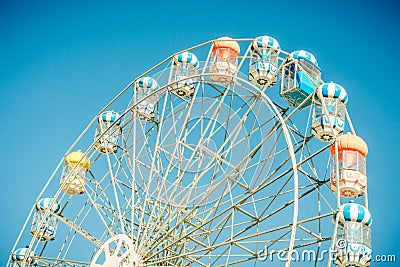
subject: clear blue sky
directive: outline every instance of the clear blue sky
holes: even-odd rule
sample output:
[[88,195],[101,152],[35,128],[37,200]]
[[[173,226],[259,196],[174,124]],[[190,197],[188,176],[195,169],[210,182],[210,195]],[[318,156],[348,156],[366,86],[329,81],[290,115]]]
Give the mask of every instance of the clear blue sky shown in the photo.
[[[33,202],[66,150],[98,111],[130,81],[172,53],[203,42],[226,35],[237,38],[267,35],[275,37],[286,51],[304,49],[312,52],[320,62],[323,80],[338,82],[346,88],[349,94],[348,108],[357,132],[369,144],[368,166],[370,210],[374,217],[373,244],[375,254],[396,254],[399,263],[400,180],[398,157],[400,146],[400,111],[398,107],[400,47],[400,5],[395,1],[241,1],[150,1],[3,1],[0,5],[0,107],[2,151],[0,155],[1,173],[0,215],[1,219],[0,266],[5,265],[7,256]],[[396,266],[393,262],[374,266]]]

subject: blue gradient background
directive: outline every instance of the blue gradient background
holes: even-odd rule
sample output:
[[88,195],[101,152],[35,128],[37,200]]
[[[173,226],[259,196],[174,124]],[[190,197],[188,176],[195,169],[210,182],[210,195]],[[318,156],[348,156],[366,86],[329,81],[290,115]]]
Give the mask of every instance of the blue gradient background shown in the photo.
[[400,52],[400,5],[395,1],[239,1],[220,1],[157,1],[136,3],[132,1],[70,1],[0,1],[0,130],[1,150],[0,156],[1,172],[0,214],[1,220],[0,265],[4,267],[8,255],[31,206],[47,179],[66,150],[98,111],[130,81],[172,53],[214,38],[227,35],[235,38],[269,35],[277,39],[285,51],[304,49],[312,52],[319,61],[325,81],[335,81],[343,85],[349,93],[348,109],[357,132],[369,144],[368,167],[370,209],[375,219],[373,226],[373,238],[374,254],[396,254],[397,263],[375,263],[371,266],[398,266],[400,261],[399,230],[400,181],[398,157],[400,146],[399,72]]

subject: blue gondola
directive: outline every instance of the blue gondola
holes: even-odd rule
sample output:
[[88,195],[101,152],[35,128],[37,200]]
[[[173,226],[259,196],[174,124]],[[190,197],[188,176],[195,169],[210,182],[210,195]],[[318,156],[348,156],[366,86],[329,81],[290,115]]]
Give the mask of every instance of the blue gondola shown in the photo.
[[27,246],[25,247],[16,249],[12,254],[12,259],[14,263],[14,266],[22,266],[22,265],[24,262],[28,265],[23,265],[26,266],[36,266],[36,260],[32,257],[35,257],[36,256],[33,251],[30,251],[29,253],[29,247]]
[[280,45],[275,38],[268,36],[261,36],[254,39],[251,46],[251,54],[248,79],[258,86],[272,86],[276,84],[276,79],[278,64],[278,54],[280,49]]
[[195,54],[188,52],[183,52],[173,57],[172,65],[170,75],[169,83],[173,83],[170,88],[172,93],[182,97],[189,97],[189,98],[193,97],[195,84],[198,78],[187,78],[197,74],[197,70],[199,66],[199,62]]
[[95,137],[95,141],[100,135],[100,139],[95,145],[95,147],[99,152],[104,153],[112,154],[117,152],[118,148],[118,144],[119,138],[121,132],[120,125],[121,123],[120,116],[117,112],[113,111],[104,111],[98,118],[98,123],[96,128]]
[[[287,58],[282,70],[281,89],[281,96],[291,105],[297,107],[313,93],[319,85],[321,78],[321,70],[315,57],[309,52],[303,50],[299,50],[291,53]],[[300,108],[302,109],[311,105],[313,99],[309,98]]]
[[372,223],[372,218],[370,212],[363,206],[354,202],[350,202],[341,206],[338,213],[339,219],[339,225],[336,246],[336,255],[333,262],[339,266],[343,266],[365,267],[370,265],[372,251],[370,227]]
[[344,88],[337,84],[331,82],[329,83],[325,83],[320,85],[314,96],[314,109],[312,127],[312,134],[321,141],[330,142],[334,140],[334,138],[342,134],[344,129],[345,121],[345,106],[348,100],[348,96]]
[[[51,204],[54,200],[51,196],[46,198],[41,198],[36,204],[36,209],[32,223],[31,230],[32,235],[36,237],[39,241],[51,241],[55,239],[55,237],[57,226],[57,219],[50,214],[53,213],[57,214],[60,209],[59,204],[55,201],[52,206]],[[47,215],[46,212],[50,212]],[[42,219],[44,221],[41,223]]]
[[[139,102],[136,108],[137,113],[139,119],[144,120],[153,120],[154,118],[155,105],[157,101],[155,96],[147,97],[152,93],[160,88],[156,80],[150,77],[142,77],[135,82],[136,99],[135,102]],[[145,100],[141,100],[145,98]]]

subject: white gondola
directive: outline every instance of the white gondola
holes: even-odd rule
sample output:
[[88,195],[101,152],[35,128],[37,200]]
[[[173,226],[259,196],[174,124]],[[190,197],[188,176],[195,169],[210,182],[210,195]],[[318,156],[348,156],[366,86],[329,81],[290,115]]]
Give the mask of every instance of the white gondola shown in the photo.
[[[150,77],[142,77],[135,82],[135,102],[140,102],[136,108],[137,113],[140,120],[153,120],[155,115],[154,113],[157,100],[155,96],[148,97],[150,94],[159,89],[159,86],[156,80]],[[146,101],[141,99],[146,98]]]
[[278,66],[278,55],[280,48],[279,43],[273,38],[269,36],[260,36],[253,40],[251,47],[251,53],[250,60],[249,73],[248,77],[255,85],[260,86],[274,86],[276,83],[277,78],[276,78]]
[[90,166],[90,159],[86,156],[80,150],[71,153],[66,156],[64,162],[65,165],[63,169],[62,174],[60,181],[60,185],[64,191],[65,191],[69,194],[83,194],[85,186],[86,174]]
[[350,266],[355,267],[363,267],[370,266],[372,252],[371,239],[371,230],[372,218],[370,212],[363,206],[359,204],[351,202],[343,205],[339,208],[338,217],[339,215],[339,223],[336,247],[336,255],[334,259],[335,264],[341,267],[346,267]]
[[342,134],[344,129],[345,121],[345,107],[348,100],[348,96],[344,88],[337,84],[331,82],[322,84],[319,86],[314,96],[313,116],[312,127],[312,134],[321,141],[330,142],[334,140],[334,138]]
[[[16,249],[12,254],[12,258],[13,264],[14,267],[25,266],[36,266],[36,260],[33,258],[36,256],[33,251],[30,251],[29,253],[29,247],[27,246],[28,247],[20,248]],[[24,264],[24,261],[26,265],[22,265]]]
[[191,98],[193,97],[195,84],[198,78],[187,78],[197,74],[197,70],[199,66],[199,62],[195,54],[188,52],[183,52],[173,57],[171,70],[170,74],[169,83],[173,83],[170,88],[172,93],[177,94],[178,96]]
[[99,141],[95,143],[95,149],[102,153],[112,154],[117,152],[118,148],[118,143],[121,132],[120,125],[121,123],[120,116],[117,112],[113,111],[104,111],[98,118],[98,123],[96,129],[95,136],[95,140],[100,137]]
[[237,74],[238,68],[238,56],[240,52],[240,46],[236,41],[231,38],[227,37],[222,37],[214,41],[212,48],[212,52],[210,64],[210,73],[214,73],[218,75],[211,75],[210,80],[218,83],[224,85],[231,83]]
[[[39,200],[36,204],[36,209],[32,223],[31,230],[32,235],[36,237],[39,241],[50,241],[54,240],[57,228],[57,219],[50,214],[54,213],[56,214],[59,212],[60,208],[59,204],[55,200],[52,206],[51,204],[53,201],[53,197],[48,197]],[[50,212],[47,215],[46,212]]]
[[300,108],[302,109],[310,106],[312,102],[311,98],[305,101],[318,87],[321,80],[321,70],[315,57],[309,52],[303,50],[299,50],[291,53],[287,58],[281,73],[281,96],[291,105],[298,107],[304,100],[305,102]]

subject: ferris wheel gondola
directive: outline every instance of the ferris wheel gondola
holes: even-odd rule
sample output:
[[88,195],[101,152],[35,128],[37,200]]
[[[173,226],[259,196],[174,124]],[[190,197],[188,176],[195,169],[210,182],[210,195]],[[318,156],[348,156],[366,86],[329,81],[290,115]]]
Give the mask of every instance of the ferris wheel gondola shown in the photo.
[[268,36],[260,36],[255,39],[252,44],[251,49],[250,67],[249,74],[249,78],[255,85],[260,86],[275,86],[277,78],[278,60],[278,55],[280,48],[278,41],[272,37]]
[[337,84],[331,82],[322,84],[318,87],[314,95],[314,109],[312,125],[312,134],[321,141],[330,142],[343,133],[345,121],[345,106],[348,100],[348,96],[344,88]]

